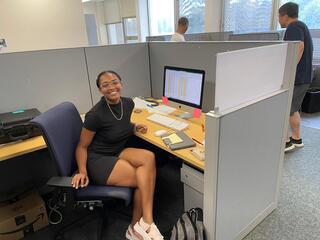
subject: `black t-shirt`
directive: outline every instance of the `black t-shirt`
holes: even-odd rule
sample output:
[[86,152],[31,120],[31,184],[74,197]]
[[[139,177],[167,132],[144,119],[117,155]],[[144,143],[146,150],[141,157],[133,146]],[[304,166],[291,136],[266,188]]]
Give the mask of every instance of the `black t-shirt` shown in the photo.
[[297,66],[296,76],[295,81],[295,85],[308,84],[310,84],[312,80],[312,67],[313,49],[313,45],[311,36],[308,28],[303,22],[299,21],[296,21],[289,24],[285,33],[284,40],[289,41],[300,41],[304,42],[304,51],[301,59]]
[[[114,156],[119,154],[124,148],[127,141],[129,137],[133,134],[134,126],[130,121],[132,112],[134,107],[134,103],[131,98],[127,98],[121,97],[121,101],[117,104],[109,104],[112,112],[110,110],[104,97],[102,97],[100,101],[85,115],[84,128],[85,128],[96,133],[91,143],[88,148],[89,153],[92,152],[105,155],[109,155]],[[116,117],[119,119],[121,116],[122,108],[123,106],[123,116],[121,120],[117,120]]]

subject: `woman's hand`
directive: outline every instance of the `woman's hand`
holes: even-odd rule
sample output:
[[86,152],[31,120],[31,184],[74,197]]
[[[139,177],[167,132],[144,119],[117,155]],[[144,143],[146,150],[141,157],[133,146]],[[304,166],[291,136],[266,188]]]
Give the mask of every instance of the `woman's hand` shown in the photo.
[[77,173],[77,174],[73,176],[71,183],[72,187],[76,188],[77,190],[79,186],[84,187],[88,186],[89,182],[89,178],[88,178],[87,174],[81,173]]
[[148,129],[147,125],[141,124],[136,124],[135,127],[135,131],[137,132],[141,132],[139,133],[145,134],[146,133]]

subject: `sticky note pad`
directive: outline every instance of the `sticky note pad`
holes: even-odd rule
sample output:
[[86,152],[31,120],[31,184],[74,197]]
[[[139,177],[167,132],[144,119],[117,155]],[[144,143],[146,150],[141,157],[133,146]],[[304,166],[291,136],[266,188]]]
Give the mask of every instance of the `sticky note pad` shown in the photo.
[[162,98],[162,103],[166,105],[168,104],[168,98],[164,96]]
[[183,141],[178,135],[174,133],[175,134],[172,134],[168,136],[163,138],[164,139],[168,139],[170,142],[170,144],[175,144],[183,142]]
[[200,118],[201,114],[201,110],[197,108],[196,107],[193,111],[193,117],[196,118]]

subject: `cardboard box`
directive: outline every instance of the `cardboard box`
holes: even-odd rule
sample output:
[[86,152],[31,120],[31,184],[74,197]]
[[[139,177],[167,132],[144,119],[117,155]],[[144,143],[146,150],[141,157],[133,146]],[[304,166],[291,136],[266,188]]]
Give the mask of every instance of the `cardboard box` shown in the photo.
[[25,236],[34,232],[48,225],[48,219],[44,202],[38,193],[34,192],[30,192],[21,196],[16,202],[7,204],[3,206],[0,206],[0,240],[14,240],[21,239]]

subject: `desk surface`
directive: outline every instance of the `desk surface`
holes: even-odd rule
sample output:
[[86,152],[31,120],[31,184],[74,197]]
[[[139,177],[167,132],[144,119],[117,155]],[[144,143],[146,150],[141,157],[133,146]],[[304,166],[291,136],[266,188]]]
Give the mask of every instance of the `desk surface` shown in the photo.
[[[133,113],[131,118],[132,122],[144,124],[148,126],[148,132],[145,134],[137,133],[136,135],[141,138],[165,150],[182,159],[186,162],[204,171],[204,161],[200,160],[190,153],[190,148],[189,148],[172,151],[164,144],[161,138],[154,135],[154,132],[158,130],[163,129],[167,130],[168,132],[173,130],[152,122],[146,119],[150,114],[146,111],[148,110],[144,110],[140,113]],[[200,119],[193,119],[188,120],[189,126],[184,131],[187,135],[201,142],[204,140],[204,133],[201,125],[205,123],[205,117],[203,113]]]
[[[163,143],[160,137],[154,136],[154,132],[161,129],[165,129],[168,131],[172,131],[170,129],[149,121],[146,119],[150,114],[144,109],[141,113],[135,113],[133,112],[131,120],[135,123],[139,123],[148,125],[148,132],[145,134],[137,133],[136,135],[141,138],[182,159],[186,162],[200,169],[204,170],[204,161],[199,160],[195,156],[191,154],[190,148],[172,151]],[[0,146],[0,161],[2,161],[25,154],[41,149],[46,148],[45,142],[42,136],[35,137],[25,140],[7,144]],[[189,125],[185,132],[191,137],[201,142],[204,140],[204,135],[201,124],[204,124],[205,118],[203,114],[200,119],[192,119],[188,121]]]
[[46,148],[46,144],[42,136],[38,136],[32,138],[21,141],[11,143],[3,145],[0,146],[0,161],[15,157],[32,152],[38,150],[45,148]]

